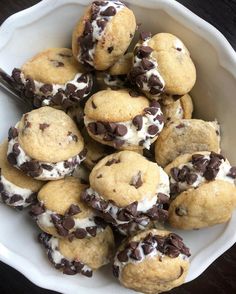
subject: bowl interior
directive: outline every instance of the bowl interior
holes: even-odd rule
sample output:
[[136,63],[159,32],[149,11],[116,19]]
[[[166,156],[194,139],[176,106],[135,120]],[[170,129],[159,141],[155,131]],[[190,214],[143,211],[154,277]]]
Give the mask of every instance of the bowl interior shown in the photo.
[[[226,66],[227,62],[221,49],[215,47],[198,27],[195,18],[191,16],[192,22],[184,18],[185,14],[184,10],[169,1],[152,1],[148,4],[143,1],[136,1],[130,0],[128,4],[133,10],[137,18],[137,22],[142,24],[141,30],[154,33],[163,32],[173,33],[182,39],[190,51],[197,68],[197,82],[191,93],[194,99],[195,117],[207,120],[218,120],[221,126],[222,134],[222,150],[232,163],[236,165],[236,155],[233,148],[236,144],[236,136],[234,136],[234,123],[236,112],[236,100],[234,96],[236,92],[235,75]],[[42,249],[36,240],[37,230],[27,214],[27,212],[19,213],[0,204],[0,212],[2,219],[0,226],[1,233],[0,238],[0,258],[7,263],[18,269],[36,284],[65,293],[79,293],[84,288],[88,294],[97,292],[130,293],[127,289],[121,288],[109,272],[111,268],[108,266],[95,274],[93,280],[78,276],[65,276],[53,269],[49,264]],[[6,23],[0,32],[0,66],[9,73],[15,67],[19,67],[28,59],[41,50],[51,47],[71,47],[71,33],[74,26],[81,15],[87,1],[72,0],[66,1],[49,1],[44,1],[32,9],[15,16]],[[236,221],[236,213],[229,223],[197,231],[185,232],[179,231],[192,251],[192,262],[187,281],[194,279],[216,258],[234,243],[235,237],[234,228]],[[12,100],[4,91],[0,89],[0,141],[6,137],[9,127],[15,124],[26,109]],[[139,2],[143,6],[138,6]]]

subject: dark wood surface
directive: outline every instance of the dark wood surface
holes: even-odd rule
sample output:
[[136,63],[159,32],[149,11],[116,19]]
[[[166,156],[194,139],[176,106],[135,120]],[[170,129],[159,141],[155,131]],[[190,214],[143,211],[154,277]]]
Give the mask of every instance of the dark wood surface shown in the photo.
[[[195,294],[199,293],[203,294],[207,293],[222,294],[232,294],[236,293],[236,245],[235,245],[219,258],[199,277],[193,281],[169,292],[172,294]],[[195,13],[212,24],[223,33],[234,48],[236,50],[236,0],[179,0],[179,2],[186,6]],[[51,294],[57,292],[48,291],[38,287],[29,282],[26,278],[16,271],[3,263],[0,263],[0,294],[16,294],[20,293],[25,294]],[[0,24],[10,15],[16,12],[29,7],[39,2],[35,0],[0,0]],[[80,294],[86,294],[81,292],[80,292]]]

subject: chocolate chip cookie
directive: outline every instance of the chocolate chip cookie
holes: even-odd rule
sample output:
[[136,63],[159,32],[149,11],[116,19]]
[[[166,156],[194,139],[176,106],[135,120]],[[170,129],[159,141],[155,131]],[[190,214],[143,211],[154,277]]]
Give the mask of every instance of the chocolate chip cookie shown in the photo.
[[190,251],[183,242],[183,240],[179,235],[166,231],[153,229],[138,233],[124,242],[118,250],[115,256],[113,266],[113,273],[115,277],[117,277],[122,285],[133,290],[144,293],[153,294],[165,292],[184,283],[189,267],[189,261]]
[[141,33],[139,42],[136,46],[134,52],[133,68],[130,73],[130,80],[135,85],[151,99],[159,100],[161,94],[165,93],[173,95],[183,95],[189,92],[194,86],[196,79],[196,70],[191,58],[188,50],[180,39],[171,34],[165,33],[161,33],[157,34],[152,37],[150,33]]
[[143,229],[153,224],[151,222],[162,223],[167,219],[167,213],[169,197],[169,183],[167,174],[155,163],[149,161],[141,155],[132,151],[122,151],[108,156],[102,159],[93,169],[90,175],[90,187],[82,194],[82,198],[86,203],[97,211],[100,216],[108,222],[113,224],[122,234],[130,234],[135,231]]
[[65,237],[72,241],[75,238],[81,239],[89,237],[94,237],[106,227],[106,224],[101,222],[101,220],[97,218],[93,211],[82,202],[80,197],[82,192],[86,187],[85,185],[81,184],[79,180],[73,177],[65,177],[67,178],[56,181],[52,181],[46,184],[39,192],[37,197],[38,201],[31,209],[31,213],[40,228],[45,232],[56,237]]
[[71,106],[76,104],[85,97],[89,95],[91,91],[93,83],[92,75],[81,71],[77,62],[73,57],[71,49],[63,48],[50,48],[38,54],[24,64],[21,69],[14,69],[12,73],[12,78],[15,83],[15,87],[20,91],[23,96],[32,100],[34,107],[38,108],[42,106],[52,106],[66,109]]
[[95,140],[99,142],[113,147],[117,149],[138,149],[149,148],[152,142],[156,140],[164,125],[164,118],[159,103],[155,101],[150,101],[145,97],[132,90],[124,89],[116,91],[109,89],[107,90],[100,91],[90,97],[85,106],[85,113],[84,122],[90,136]]
[[50,261],[54,266],[57,269],[68,275],[74,275],[78,273],[88,277],[91,277],[93,273],[93,270],[96,270],[110,262],[114,252],[114,239],[113,234],[111,228],[107,226],[105,230],[101,232],[94,238],[74,239],[73,241],[63,238],[59,238],[51,236],[45,233],[41,233],[39,236],[39,240],[45,248],[48,257]]
[[133,38],[136,28],[136,21],[133,12],[121,2],[117,0],[115,1],[107,0],[109,1],[95,1],[88,7],[83,16],[75,27],[72,40],[72,46],[74,57],[88,70],[105,70],[112,66],[125,52],[129,46]]
[[159,136],[155,143],[155,154],[156,162],[160,165],[164,167],[172,161],[178,156],[182,154],[195,152],[200,151],[209,151],[220,152],[220,139],[219,126],[216,121],[212,122],[207,122],[202,120],[196,119],[179,119],[181,120],[176,120],[168,124],[163,130]]
[[7,160],[7,156],[8,142],[4,141],[0,146],[0,201],[4,203],[9,206],[14,207],[19,209],[24,208],[32,204],[36,199],[37,193],[42,186],[43,186],[44,182],[38,181],[29,177],[22,172],[15,168],[10,165]]
[[236,176],[236,167],[232,167],[228,161],[220,154],[213,152],[198,152],[200,153],[188,154],[177,157],[174,161],[165,168],[170,178],[171,201],[169,211],[169,222],[174,227],[182,229],[196,229],[206,227],[225,222],[229,220],[236,205],[236,188],[234,183]]
[[61,110],[57,110],[51,107],[43,107],[25,114],[15,127],[10,128],[9,133],[9,140],[7,156],[9,163],[34,178],[41,180],[54,180],[62,178],[72,173],[76,167],[81,163],[85,156],[83,139],[73,120]]

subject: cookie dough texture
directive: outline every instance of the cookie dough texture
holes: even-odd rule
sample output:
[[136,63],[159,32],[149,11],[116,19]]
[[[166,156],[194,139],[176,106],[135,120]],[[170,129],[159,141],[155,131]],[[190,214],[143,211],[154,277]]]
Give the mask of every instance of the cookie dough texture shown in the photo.
[[189,92],[193,87],[196,81],[196,70],[193,62],[191,58],[188,50],[185,46],[180,39],[173,35],[168,33],[159,33],[154,36],[148,41],[148,45],[154,50],[152,54],[153,58],[155,58],[158,64],[158,69],[165,82],[165,92],[169,94],[176,95],[183,95]]
[[172,100],[171,102],[167,102],[168,98],[167,100],[164,96],[163,98],[164,99],[160,101],[161,105],[161,108],[165,118],[166,123],[179,119],[191,119],[192,117],[193,108],[193,104],[191,96],[188,93],[177,100]]
[[36,81],[46,84],[56,84],[63,85],[67,82],[74,79],[75,75],[80,71],[79,65],[75,58],[73,57],[72,50],[67,48],[51,48],[39,53],[31,59],[25,63],[22,67],[22,71],[25,76],[31,78]]
[[145,96],[133,97],[131,96],[128,89],[116,90],[118,91],[108,89],[107,90],[103,90],[96,93],[88,100],[85,106],[85,116],[89,119],[98,121],[109,122],[123,122],[131,120],[137,115],[142,114],[144,109],[149,106],[149,100],[144,97]]
[[[160,180],[160,168],[154,163],[149,161],[144,157],[136,152],[128,151],[121,151],[121,152],[110,155],[101,160],[93,169],[90,175],[90,187],[94,190],[106,200],[111,200],[115,202],[118,207],[124,207],[136,201],[140,201],[145,197],[150,200],[157,192],[157,187]],[[133,177],[137,176],[141,172],[142,184],[138,189],[131,185]],[[111,161],[114,163],[110,165]]]
[[59,239],[59,250],[62,255],[66,258],[70,260],[78,260],[87,265],[92,269],[95,270],[108,263],[111,259],[114,253],[115,244],[114,243],[114,237],[111,228],[107,226],[105,230],[99,233],[96,237],[92,238],[79,239],[75,239],[71,242],[66,239]]
[[[80,153],[84,146],[83,140],[80,133],[72,119],[62,111],[54,109],[50,107],[43,107],[39,109],[34,110],[24,115],[23,116],[17,127],[19,132],[18,138],[21,148],[25,151],[27,155],[36,160],[52,163],[66,160]],[[76,136],[74,140],[70,140],[71,136]]]
[[127,53],[119,58],[119,59],[114,65],[109,68],[107,72],[112,76],[117,75],[127,75],[130,71],[132,67],[133,53],[131,52],[129,52]]
[[[129,46],[131,42],[135,32],[136,28],[136,22],[135,17],[132,11],[126,7],[125,7],[120,10],[113,16],[110,19],[106,25],[99,38],[96,42],[94,46],[93,61],[93,67],[97,70],[105,70],[112,66],[125,52]],[[74,56],[77,59],[81,49],[78,42],[78,38],[82,36],[85,29],[85,23],[91,20],[92,4],[86,10],[84,14],[75,27],[73,32],[72,43],[72,48]],[[112,48],[112,50],[108,48]]]
[[[150,294],[155,294],[164,292],[172,289],[184,283],[189,267],[189,263],[188,259],[184,259],[180,257],[174,258],[165,255],[161,257],[158,255],[152,258],[147,258],[143,261],[139,263],[130,263],[125,266],[121,272],[120,281],[125,287],[132,289],[139,292]],[[145,237],[150,233],[153,233],[153,235],[166,236],[171,232],[152,229],[139,233],[132,238],[132,241],[136,242],[141,240]]]
[[[79,219],[83,219],[88,217],[92,215],[92,210],[85,205],[80,198],[81,193],[86,187],[86,185],[81,184],[80,180],[72,177],[68,177],[61,180],[56,181],[52,181],[46,184],[40,191],[38,195],[38,200],[43,203],[46,209],[51,211],[56,214],[65,215],[68,210],[72,204],[79,206],[81,212],[72,216],[74,220]],[[59,237],[54,226],[46,227],[48,226],[41,226],[42,230],[51,235]]]
[[[174,199],[170,202],[169,213],[169,222],[172,227],[186,230],[203,228],[226,222],[231,218],[232,212],[236,205],[236,188],[234,184],[223,180],[216,179],[210,182],[205,182],[198,187],[189,189],[181,193]],[[172,168],[177,167],[186,163],[191,160],[193,154],[186,154],[176,158],[176,159],[164,169],[169,176]],[[209,152],[198,152],[198,154],[209,155]]]
[[21,188],[28,189],[32,191],[33,192],[38,192],[41,187],[43,186],[44,182],[39,181],[27,176],[27,175],[10,165],[7,159],[7,154],[8,142],[5,140],[0,146],[0,163],[1,175],[8,180],[8,181]]
[[219,126],[216,121],[212,122],[207,122],[202,120],[196,119],[186,120],[188,119],[175,120],[177,121],[172,122],[165,127],[159,136],[155,143],[155,156],[156,162],[160,165],[164,167],[172,161],[181,154],[197,152],[198,151],[209,151],[220,152],[220,147]]

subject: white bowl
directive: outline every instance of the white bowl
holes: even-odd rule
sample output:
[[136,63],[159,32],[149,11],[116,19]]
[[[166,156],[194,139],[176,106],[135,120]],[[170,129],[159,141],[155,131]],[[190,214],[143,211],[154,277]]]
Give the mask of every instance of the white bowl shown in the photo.
[[[138,22],[142,22],[142,30],[156,32],[170,32],[181,38],[187,46],[197,67],[198,77],[196,85],[192,92],[197,117],[209,120],[218,119],[221,125],[223,138],[222,143],[223,152],[230,160],[232,164],[236,164],[236,154],[234,148],[236,141],[234,126],[236,114],[236,54],[222,34],[210,25],[173,0],[129,0],[125,2],[134,10]],[[109,265],[95,274],[93,280],[79,276],[66,276],[55,270],[49,263],[42,249],[36,240],[37,230],[27,213],[19,213],[0,204],[1,221],[0,226],[0,259],[11,266],[18,270],[34,283],[39,286],[64,293],[91,293],[115,294],[132,292],[120,286],[110,273]],[[19,67],[29,58],[40,51],[48,47],[59,47],[70,46],[72,29],[85,7],[91,1],[81,0],[45,0],[34,6],[14,15],[7,19],[0,29],[0,66],[9,73],[15,67]],[[190,272],[187,277],[187,282],[196,278],[219,256],[236,242],[236,212],[228,223],[197,231],[179,232],[184,238],[192,252]],[[16,103],[0,89],[0,140],[6,137],[9,126],[14,125],[26,109]]]

